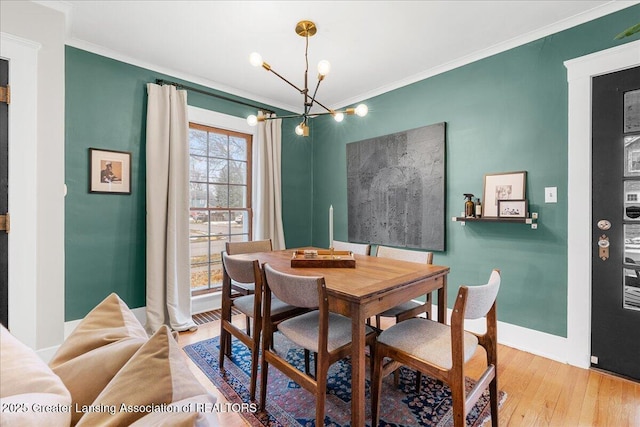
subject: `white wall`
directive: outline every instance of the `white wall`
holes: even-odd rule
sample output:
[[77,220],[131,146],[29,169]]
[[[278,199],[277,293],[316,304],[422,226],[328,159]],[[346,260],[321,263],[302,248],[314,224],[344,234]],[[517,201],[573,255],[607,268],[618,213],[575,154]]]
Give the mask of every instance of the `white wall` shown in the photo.
[[[63,13],[27,1],[1,1],[0,6],[0,28],[3,34],[0,56],[5,56],[3,50],[10,51],[7,40],[20,41],[37,48],[36,81],[31,82],[30,92],[35,87],[35,112],[31,108],[28,121],[16,124],[12,110],[20,107],[21,92],[13,88],[10,109],[10,139],[9,143],[10,157],[9,209],[21,210],[26,206],[31,210],[26,215],[29,221],[16,217],[12,218],[12,232],[9,237],[10,312],[9,327],[13,324],[19,329],[21,319],[25,319],[33,330],[21,330],[19,337],[36,350],[57,346],[62,340],[64,332],[64,102],[64,51],[66,18]],[[14,162],[17,147],[21,146],[23,135],[34,131],[33,151],[24,153],[18,162]],[[33,236],[26,249],[18,253],[12,251],[16,246],[15,236]],[[14,291],[33,281],[31,294],[21,294]],[[11,179],[18,171],[24,176],[30,177],[32,183],[26,183],[18,179]],[[10,80],[13,67],[17,67],[16,58],[10,59]]]

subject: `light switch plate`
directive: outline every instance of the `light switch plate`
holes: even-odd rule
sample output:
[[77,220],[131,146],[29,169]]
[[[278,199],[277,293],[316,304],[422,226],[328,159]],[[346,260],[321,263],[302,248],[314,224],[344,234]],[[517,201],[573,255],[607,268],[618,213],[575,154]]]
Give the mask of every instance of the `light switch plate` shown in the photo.
[[557,203],[557,187],[545,187],[545,203]]

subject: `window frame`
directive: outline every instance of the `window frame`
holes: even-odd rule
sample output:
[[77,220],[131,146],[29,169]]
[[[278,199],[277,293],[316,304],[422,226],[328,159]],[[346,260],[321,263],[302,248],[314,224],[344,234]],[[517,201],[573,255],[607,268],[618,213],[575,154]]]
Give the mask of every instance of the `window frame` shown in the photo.
[[[247,139],[246,182],[246,193],[245,198],[247,207],[235,208],[231,207],[221,208],[197,208],[192,210],[211,212],[221,211],[228,212],[246,212],[247,222],[247,233],[241,233],[247,235],[248,240],[253,240],[253,219],[255,215],[253,180],[256,154],[255,143],[257,136],[257,128],[249,127],[246,120],[200,108],[189,106],[188,110],[189,127],[195,129],[208,132],[212,131],[225,134],[229,137],[239,137]],[[220,287],[191,290],[192,297],[207,294],[215,294],[221,291]],[[230,238],[236,235],[229,230],[226,236]],[[209,251],[209,265],[215,264],[211,260]],[[193,208],[189,207],[190,213]],[[230,217],[229,222],[234,220]],[[191,259],[190,261],[190,272],[191,270]]]

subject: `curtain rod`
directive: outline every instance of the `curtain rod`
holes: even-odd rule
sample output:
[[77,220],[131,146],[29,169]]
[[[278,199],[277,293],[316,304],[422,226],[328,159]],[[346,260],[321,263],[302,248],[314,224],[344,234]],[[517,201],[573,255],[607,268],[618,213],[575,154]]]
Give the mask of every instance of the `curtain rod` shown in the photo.
[[210,96],[235,103],[247,106],[269,113],[275,114],[275,111],[262,107],[234,99],[217,94],[179,83],[161,79],[157,79],[155,83],[161,85],[163,84],[172,85],[185,90],[191,91]]

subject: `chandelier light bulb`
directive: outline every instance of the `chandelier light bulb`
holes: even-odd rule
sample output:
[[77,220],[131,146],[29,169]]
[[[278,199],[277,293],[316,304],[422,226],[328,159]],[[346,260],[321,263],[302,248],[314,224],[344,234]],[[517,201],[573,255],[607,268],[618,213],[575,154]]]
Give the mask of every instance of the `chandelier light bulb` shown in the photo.
[[342,112],[338,112],[338,113],[333,114],[333,116],[336,122],[342,122],[344,118],[344,114]]
[[355,114],[359,116],[359,117],[363,117],[367,115],[368,111],[368,107],[364,104],[361,104],[357,106],[355,110]]
[[256,126],[258,122],[258,119],[256,115],[249,115],[247,118],[247,123],[251,126]]
[[249,61],[252,66],[257,67],[261,66],[263,64],[263,60],[261,55],[256,52],[252,52],[249,57]]
[[295,133],[300,136],[302,136],[304,133],[303,125],[301,122],[295,129]]
[[328,60],[321,60],[318,64],[317,68],[319,75],[324,76],[325,76],[330,72],[331,66]]

